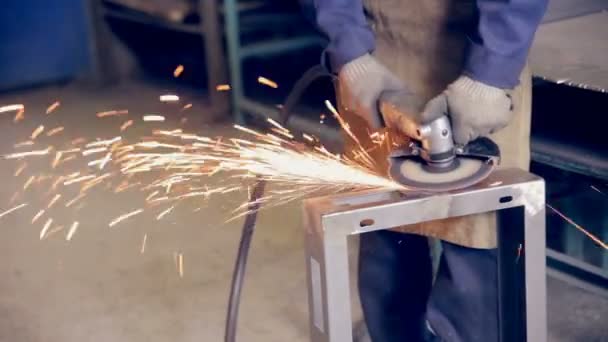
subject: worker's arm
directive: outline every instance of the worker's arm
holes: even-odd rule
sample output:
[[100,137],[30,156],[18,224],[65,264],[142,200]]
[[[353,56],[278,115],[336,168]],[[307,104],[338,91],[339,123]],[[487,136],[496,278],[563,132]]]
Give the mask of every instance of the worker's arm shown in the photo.
[[544,14],[548,0],[477,0],[479,15],[477,29],[472,33],[467,57],[462,75],[447,87],[445,91],[427,104],[423,117],[434,117],[442,113],[448,113],[450,117],[455,141],[460,144],[465,144],[472,140],[495,132],[507,126],[511,120],[514,110],[509,91],[518,85],[520,75],[525,65],[534,36]]
[[519,76],[526,62],[533,38],[547,7],[548,0],[477,0],[479,19],[476,30],[472,33],[467,60],[465,65],[464,74],[475,80],[494,87],[506,89],[513,89],[518,83]]
[[360,116],[368,122],[369,126],[375,129],[382,126],[382,121],[378,112],[378,100],[383,91],[402,90],[404,87],[401,81],[395,76],[371,54],[375,47],[374,35],[366,21],[361,0],[300,0],[307,15],[329,39],[329,43],[323,54],[323,63],[329,62],[329,67],[331,71],[338,74],[339,96],[344,107]]
[[355,59],[373,51],[375,46],[374,35],[366,21],[361,0],[300,0],[305,12],[310,15],[317,26],[329,39],[329,43],[325,51],[325,55],[328,59],[332,71],[337,72],[347,63]]

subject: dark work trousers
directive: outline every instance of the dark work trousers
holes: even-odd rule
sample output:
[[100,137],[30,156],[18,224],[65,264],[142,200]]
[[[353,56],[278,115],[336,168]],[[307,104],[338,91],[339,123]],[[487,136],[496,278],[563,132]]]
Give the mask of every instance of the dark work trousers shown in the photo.
[[[497,281],[497,256],[496,249],[477,249],[465,247],[442,241],[443,252],[435,281],[432,285],[432,267],[427,238],[421,236],[385,230],[360,235],[359,276],[359,287],[361,302],[366,322],[372,342],[415,342],[424,341],[467,342],[498,342]],[[429,339],[426,321],[437,335],[433,339]]]

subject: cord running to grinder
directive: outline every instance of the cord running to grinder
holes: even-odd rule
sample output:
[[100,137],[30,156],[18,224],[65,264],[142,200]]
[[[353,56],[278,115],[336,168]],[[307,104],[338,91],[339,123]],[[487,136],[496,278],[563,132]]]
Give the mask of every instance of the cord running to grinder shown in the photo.
[[[236,337],[240,299],[244,281],[249,250],[251,242],[257,221],[257,215],[262,206],[260,200],[263,196],[265,188],[266,181],[258,178],[248,201],[247,212],[243,226],[232,278],[231,287],[226,317],[224,342],[236,342]],[[295,84],[288,96],[282,109],[280,115],[280,120],[282,125],[286,126],[292,113],[294,107],[300,100],[306,89],[315,81],[324,77],[333,77],[323,66],[317,65],[306,71]]]

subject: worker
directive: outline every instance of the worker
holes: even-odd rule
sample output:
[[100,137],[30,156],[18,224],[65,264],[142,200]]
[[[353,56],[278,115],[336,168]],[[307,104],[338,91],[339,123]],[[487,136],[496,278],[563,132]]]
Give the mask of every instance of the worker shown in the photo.
[[[531,76],[527,66],[527,58],[533,38],[547,5],[547,0],[301,0],[322,32],[330,39],[322,60],[338,80],[337,92],[339,110],[365,148],[369,148],[380,169],[385,169],[387,149],[376,148],[369,136],[369,123],[377,121],[379,96],[384,91],[406,89],[414,95],[410,108],[424,116],[438,111],[447,112],[452,123],[455,143],[465,144],[479,136],[488,136],[500,146],[501,166],[528,169],[530,157]],[[365,322],[373,342],[399,341],[498,342],[496,222],[492,213],[377,231],[360,235],[358,285]],[[443,253],[434,279],[427,236],[442,240]]]

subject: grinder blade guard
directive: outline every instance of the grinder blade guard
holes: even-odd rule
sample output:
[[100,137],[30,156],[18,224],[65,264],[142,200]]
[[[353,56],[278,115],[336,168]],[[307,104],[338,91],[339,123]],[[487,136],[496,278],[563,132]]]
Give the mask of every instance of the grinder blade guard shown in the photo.
[[411,189],[427,191],[449,191],[471,186],[485,179],[499,163],[500,153],[497,145],[490,138],[481,137],[462,147],[454,147],[454,155],[451,161],[442,165],[434,164],[423,157],[420,151],[421,147],[418,142],[411,142],[409,146],[395,151],[389,156],[389,175],[395,181]]
[[411,138],[409,145],[394,151],[389,157],[389,175],[395,181],[411,189],[433,191],[448,191],[470,186],[486,178],[498,163],[500,158],[498,146],[488,138],[479,138],[462,147],[454,144],[451,126],[447,113],[443,113],[429,122],[420,122],[424,119],[414,110],[410,109],[415,98],[410,92],[402,91],[393,91],[382,94],[379,107],[385,125],[396,127],[404,134]]

